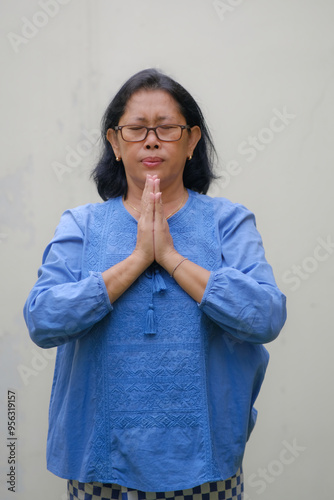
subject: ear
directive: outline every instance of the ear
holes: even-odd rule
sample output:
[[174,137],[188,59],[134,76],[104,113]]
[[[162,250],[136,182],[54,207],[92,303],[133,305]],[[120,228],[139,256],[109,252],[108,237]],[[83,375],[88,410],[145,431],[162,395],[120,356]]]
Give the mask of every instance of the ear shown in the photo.
[[112,129],[108,129],[107,132],[106,137],[108,141],[111,145],[113,149],[114,153],[116,157],[121,157],[118,136],[116,131]]
[[188,147],[188,156],[192,156],[195,148],[196,148],[197,144],[199,141],[201,137],[201,130],[199,126],[195,126],[191,128],[191,131],[189,136]]

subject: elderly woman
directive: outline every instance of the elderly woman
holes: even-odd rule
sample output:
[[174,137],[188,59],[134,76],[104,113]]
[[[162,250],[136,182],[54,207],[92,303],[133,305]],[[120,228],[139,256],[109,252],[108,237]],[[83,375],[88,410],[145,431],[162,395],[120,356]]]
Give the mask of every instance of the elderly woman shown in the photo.
[[145,70],[135,75],[124,84],[108,107],[103,120],[104,151],[93,175],[104,203],[89,204],[65,212],[44,255],[39,277],[26,302],[24,313],[32,340],[42,348],[58,347],[50,407],[47,453],[48,470],[68,481],[68,499],[129,499],[186,497],[239,500],[243,498],[242,462],[245,446],[256,420],[254,404],[266,371],[268,353],[262,345],[276,338],[286,319],[285,298],[277,287],[252,215],[246,208],[222,198],[211,198],[205,194],[213,178],[212,167],[213,145],[200,109],[189,93],[174,80],[155,70]]

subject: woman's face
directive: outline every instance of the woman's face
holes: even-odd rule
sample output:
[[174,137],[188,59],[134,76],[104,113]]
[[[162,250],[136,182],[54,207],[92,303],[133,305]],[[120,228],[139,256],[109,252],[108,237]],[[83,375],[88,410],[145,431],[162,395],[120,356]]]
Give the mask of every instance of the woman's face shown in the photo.
[[[124,165],[128,186],[128,191],[135,190],[143,190],[147,174],[156,175],[160,178],[161,190],[180,188],[183,184],[183,172],[188,156],[192,155],[201,134],[199,126],[194,126],[190,133],[184,129],[180,141],[170,142],[159,141],[154,131],[150,131],[145,140],[138,142],[127,142],[123,140],[121,134],[111,129],[108,130],[107,137],[113,148],[116,157],[120,157]],[[161,90],[140,90],[133,94],[128,102],[124,113],[119,122],[119,126],[126,125],[141,125],[149,127],[171,124],[186,125],[186,121],[173,97],[168,92]]]

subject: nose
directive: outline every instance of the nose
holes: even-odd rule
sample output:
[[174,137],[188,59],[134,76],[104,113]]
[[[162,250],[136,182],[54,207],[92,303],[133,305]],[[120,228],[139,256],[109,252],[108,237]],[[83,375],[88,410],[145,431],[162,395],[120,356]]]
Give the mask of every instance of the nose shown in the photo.
[[151,129],[148,133],[147,138],[146,136],[144,147],[147,149],[152,149],[150,148],[158,149],[160,146],[160,142],[156,134],[156,131],[152,130]]

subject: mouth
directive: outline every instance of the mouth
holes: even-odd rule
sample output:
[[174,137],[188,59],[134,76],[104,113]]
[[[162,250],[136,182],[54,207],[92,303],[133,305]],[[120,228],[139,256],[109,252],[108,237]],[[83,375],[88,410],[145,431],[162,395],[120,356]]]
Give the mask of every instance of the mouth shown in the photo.
[[162,158],[158,157],[147,157],[141,160],[144,165],[149,168],[153,168],[158,166],[163,162]]

